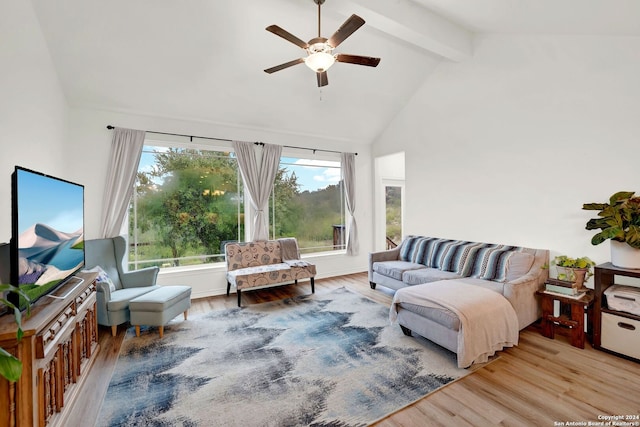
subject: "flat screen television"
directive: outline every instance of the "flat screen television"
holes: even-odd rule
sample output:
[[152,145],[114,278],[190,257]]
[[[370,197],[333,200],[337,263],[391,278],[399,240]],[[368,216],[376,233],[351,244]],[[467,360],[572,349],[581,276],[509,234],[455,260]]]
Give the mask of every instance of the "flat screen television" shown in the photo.
[[[12,178],[12,236],[10,244],[10,266],[11,284],[19,287],[29,297],[31,304],[44,295],[52,294],[55,289],[69,281],[77,271],[83,267],[85,262],[84,241],[84,186],[62,179],[16,166]],[[28,302],[14,294],[9,296],[13,303],[24,309]]]

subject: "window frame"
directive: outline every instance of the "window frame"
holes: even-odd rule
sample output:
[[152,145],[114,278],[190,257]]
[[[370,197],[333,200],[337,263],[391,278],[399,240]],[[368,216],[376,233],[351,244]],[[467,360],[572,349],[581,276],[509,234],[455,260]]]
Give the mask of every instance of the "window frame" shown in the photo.
[[[143,150],[147,147],[159,147],[211,151],[230,152],[235,158],[235,150],[230,142],[216,141],[212,144],[210,139],[205,142],[197,141],[197,137],[190,138],[160,135],[154,135],[150,139],[149,135],[144,139]],[[339,163],[340,179],[336,184],[341,185],[341,214],[343,226],[347,220],[346,202],[344,188],[342,184],[342,177],[339,153],[318,152],[314,150],[312,155],[308,155],[310,149],[283,147],[279,168],[281,167],[283,158],[289,159],[291,158],[309,160],[333,161]],[[240,236],[244,242],[248,241],[253,224],[252,218],[255,211],[247,191],[244,191],[240,170],[238,169],[237,177],[243,197],[244,213],[244,236]],[[155,260],[138,260],[137,255],[137,244],[133,251],[135,258],[130,257],[132,252],[128,251],[127,265],[132,269],[139,269],[138,265],[151,262],[159,262],[170,259],[166,258]],[[181,266],[173,266],[159,267],[163,269],[219,268],[225,261]],[[303,253],[304,257],[335,254],[345,253],[346,241],[341,248]],[[137,218],[131,219],[128,214],[122,229],[126,231],[128,242],[137,241],[138,235],[129,235],[129,225],[132,220],[136,222]],[[179,259],[211,257],[224,254],[207,254],[194,256],[182,257]],[[273,237],[273,224],[271,224],[271,211],[268,217],[269,235]],[[131,203],[136,211],[136,194],[134,186]],[[242,205],[238,202],[238,220],[242,212]],[[346,227],[342,233],[346,240]],[[273,199],[273,189],[269,198]]]
[[[346,196],[343,183],[341,157],[340,153],[329,152],[325,151],[318,151],[311,149],[288,147],[283,147],[279,168],[283,164],[282,159],[299,159],[313,161],[328,161],[338,163],[337,169],[339,170],[339,179],[335,184],[340,186],[340,191],[341,195],[340,202],[340,211],[343,241],[339,248],[310,252],[306,252],[307,249],[320,249],[325,247],[301,248],[301,255],[312,256],[323,254],[335,254],[346,253],[347,221]],[[275,223],[269,222],[269,235],[271,239],[275,236]],[[274,188],[269,196],[270,202],[274,198]],[[274,212],[269,211],[269,220]],[[275,208],[271,202],[270,203],[271,210]],[[328,182],[327,186],[333,184]],[[293,164],[289,162],[284,164]],[[321,166],[316,167],[321,168]]]

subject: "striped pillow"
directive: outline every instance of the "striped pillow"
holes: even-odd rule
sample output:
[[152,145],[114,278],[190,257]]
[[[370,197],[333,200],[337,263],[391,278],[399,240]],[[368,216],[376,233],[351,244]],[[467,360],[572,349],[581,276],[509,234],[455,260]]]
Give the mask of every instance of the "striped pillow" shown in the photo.
[[503,245],[475,242],[460,242],[461,245],[450,246],[448,252],[442,257],[441,269],[457,273],[464,277],[469,276],[477,263],[480,262],[487,249],[503,247]]
[[411,262],[414,257],[414,253],[417,249],[417,247],[421,241],[428,238],[416,236],[407,236],[402,244],[400,254],[400,260],[404,261]]
[[400,259],[404,261],[422,264],[429,267],[430,258],[433,245],[441,239],[426,237],[410,236],[403,245],[401,250]]
[[441,256],[439,261],[440,269],[444,271],[454,272],[460,274],[464,271],[464,268],[470,254],[475,253],[474,249],[483,244],[480,243],[464,241],[460,241],[448,246]]
[[508,261],[514,252],[522,250],[522,248],[516,246],[496,245],[496,247],[484,248],[479,250],[474,262],[469,264],[467,272],[469,277],[471,277],[500,282],[504,282],[506,280]]
[[427,267],[431,267],[438,268],[433,265],[436,258],[434,257],[441,255],[440,249],[444,243],[455,242],[452,240],[436,238],[430,238],[429,240],[424,242],[421,247],[416,257],[415,262],[425,265]]

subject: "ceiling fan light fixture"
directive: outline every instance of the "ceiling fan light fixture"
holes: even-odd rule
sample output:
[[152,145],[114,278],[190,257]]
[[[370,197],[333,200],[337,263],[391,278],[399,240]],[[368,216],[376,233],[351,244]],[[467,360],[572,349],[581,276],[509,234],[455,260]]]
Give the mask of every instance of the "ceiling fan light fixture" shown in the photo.
[[305,58],[305,64],[311,69],[316,72],[323,72],[328,70],[335,62],[335,57],[329,53],[323,52],[317,52],[311,54]]
[[304,58],[299,58],[264,70],[268,75],[304,62],[317,76],[318,88],[328,85],[327,70],[336,62],[348,63],[372,67],[376,67],[380,61],[380,58],[346,54],[333,54],[333,50],[365,23],[364,19],[354,14],[347,19],[329,39],[321,37],[321,6],[326,0],[313,0],[318,6],[318,36],[306,42],[276,25],[267,26],[266,30],[305,50],[308,56]]

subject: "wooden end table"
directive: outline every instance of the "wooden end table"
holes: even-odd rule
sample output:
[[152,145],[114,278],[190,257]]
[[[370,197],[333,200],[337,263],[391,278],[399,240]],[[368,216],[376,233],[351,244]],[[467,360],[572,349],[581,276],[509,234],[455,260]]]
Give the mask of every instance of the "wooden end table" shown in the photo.
[[[585,341],[584,323],[585,321],[585,313],[587,313],[587,329],[590,334],[592,323],[592,307],[594,299],[594,295],[592,290],[588,290],[580,299],[576,299],[539,290],[535,293],[541,297],[542,312],[541,331],[542,335],[548,338],[554,339],[555,333],[564,333],[568,335],[571,345],[583,349]],[[559,301],[560,305],[560,316],[554,316],[554,301]]]

